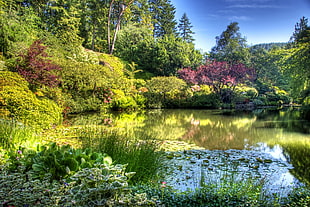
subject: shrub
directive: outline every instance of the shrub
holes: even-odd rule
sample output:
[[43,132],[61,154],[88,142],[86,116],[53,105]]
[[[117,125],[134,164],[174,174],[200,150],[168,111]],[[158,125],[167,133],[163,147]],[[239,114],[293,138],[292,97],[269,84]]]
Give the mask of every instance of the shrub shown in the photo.
[[149,91],[144,94],[147,99],[146,106],[149,108],[164,108],[179,107],[180,105],[180,100],[185,97],[184,96],[186,88],[186,83],[182,80],[176,77],[155,77],[145,83],[148,90]]
[[17,120],[27,125],[35,127],[37,129],[43,129],[50,128],[52,125],[59,124],[62,118],[61,111],[62,113],[62,109],[56,105],[56,103],[49,99],[42,97],[39,98],[28,89],[26,81],[22,78],[16,73],[5,71],[0,71],[0,73],[4,78],[3,90],[0,91],[0,105],[2,105],[9,111],[11,116]]
[[41,41],[38,40],[33,43],[25,54],[20,55],[20,59],[17,64],[17,69],[18,73],[22,76],[33,86],[37,87],[43,85],[53,87],[59,85],[59,77],[52,73],[55,70],[60,70],[61,68],[57,65],[52,63],[51,60],[47,59],[48,55],[45,51],[47,47],[42,45]]
[[91,207],[100,206],[155,206],[155,201],[148,199],[145,193],[132,193],[128,186],[128,181],[135,173],[125,173],[126,165],[112,165],[108,166],[104,165],[99,165],[94,168],[85,168],[75,173],[66,181],[64,180],[60,182],[50,182],[50,175],[47,174],[42,180],[35,179],[31,171],[24,173],[12,173],[5,170],[7,169],[0,169],[0,203],[5,206],[87,206]]
[[[122,111],[134,110],[139,108],[142,106],[143,106],[144,101],[142,97],[138,95],[137,95],[134,97],[130,95],[125,95],[125,93],[123,91],[119,90],[114,90],[114,94],[112,102],[112,106],[111,106],[113,110]],[[137,99],[141,105],[141,106],[138,105],[136,101]],[[136,100],[134,99],[136,98]]]
[[38,178],[43,179],[46,175],[50,175],[50,180],[60,180],[69,176],[83,168],[90,168],[100,164],[108,165],[112,164],[112,159],[105,154],[93,152],[91,149],[75,149],[68,145],[59,146],[55,143],[49,143],[51,144],[40,146],[38,144],[38,151],[31,150],[27,149],[21,149],[17,151],[12,151],[9,153],[10,157],[8,168],[10,171],[15,172],[16,170],[25,173],[31,170],[33,178]]
[[130,178],[135,174],[133,173],[125,173],[126,165],[116,165],[114,166],[99,166],[96,168],[84,169],[78,172],[70,178],[74,181],[68,184],[69,188],[68,193],[64,199],[65,203],[69,204],[73,204],[77,206],[155,206],[152,200],[147,199],[146,194],[132,194],[128,186],[128,182]]
[[190,108],[206,109],[210,108],[209,109],[219,108],[221,102],[220,97],[219,95],[213,93],[209,94],[205,94],[201,92],[197,92],[199,93],[195,93],[192,97],[187,100],[186,106]]

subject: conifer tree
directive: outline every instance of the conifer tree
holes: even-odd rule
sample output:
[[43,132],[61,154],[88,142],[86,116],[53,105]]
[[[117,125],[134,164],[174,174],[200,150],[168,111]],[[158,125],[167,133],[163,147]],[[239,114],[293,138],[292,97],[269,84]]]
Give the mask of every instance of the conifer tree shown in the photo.
[[180,22],[178,26],[179,34],[180,37],[185,41],[189,43],[192,43],[194,40],[193,36],[191,35],[196,34],[190,29],[193,27],[190,22],[189,18],[187,17],[186,13],[184,13],[180,20]]
[[170,0],[150,0],[152,17],[153,17],[154,35],[154,37],[162,37],[166,35],[175,34],[176,34],[176,27],[177,23],[175,20],[175,8],[172,4]]
[[310,38],[310,26],[308,24],[308,19],[304,17],[303,16],[300,20],[300,22],[295,25],[295,30],[291,38],[291,42],[292,41],[296,43],[309,42]]

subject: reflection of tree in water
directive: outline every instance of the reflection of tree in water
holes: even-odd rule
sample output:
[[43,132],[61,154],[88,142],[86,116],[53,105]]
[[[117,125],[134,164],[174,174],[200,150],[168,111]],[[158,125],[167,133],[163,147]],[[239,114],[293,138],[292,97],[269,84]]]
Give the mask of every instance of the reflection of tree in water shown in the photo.
[[308,184],[306,185],[310,185],[310,145],[306,145],[302,143],[291,143],[283,145],[282,144],[283,152],[284,154],[287,159],[293,165],[294,169],[291,170],[291,173],[302,182]]
[[197,145],[211,150],[214,149],[226,150],[227,149],[245,149],[245,140],[250,134],[249,128],[255,120],[255,117],[251,119],[245,118],[217,119],[217,117],[212,117],[212,120],[210,119],[199,120],[199,124],[193,124],[198,122],[198,120],[191,120],[190,125],[186,133],[180,139],[193,142]]

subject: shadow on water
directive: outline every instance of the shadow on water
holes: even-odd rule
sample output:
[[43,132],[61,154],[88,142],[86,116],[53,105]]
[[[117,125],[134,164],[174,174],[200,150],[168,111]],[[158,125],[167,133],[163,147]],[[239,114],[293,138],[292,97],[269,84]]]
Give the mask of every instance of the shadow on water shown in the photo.
[[103,115],[97,114],[91,114],[80,116],[70,117],[66,122],[71,125],[87,125],[91,124],[111,126],[117,129],[130,131],[136,137],[146,136],[161,140],[175,140],[194,144],[207,150],[249,150],[257,152],[266,153],[279,160],[290,163],[295,168],[290,171],[293,176],[302,182],[310,184],[309,168],[310,150],[310,123],[299,118],[302,111],[290,108],[281,110],[272,110],[262,109],[251,112],[228,111],[214,110],[151,110],[139,112],[134,112],[130,114],[121,113],[107,114]]

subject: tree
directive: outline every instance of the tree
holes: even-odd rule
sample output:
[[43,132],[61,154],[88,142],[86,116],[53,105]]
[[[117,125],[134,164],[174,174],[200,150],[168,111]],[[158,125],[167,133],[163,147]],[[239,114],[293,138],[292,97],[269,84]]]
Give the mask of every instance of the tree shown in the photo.
[[272,88],[274,86],[276,86],[287,91],[289,90],[288,81],[287,77],[282,73],[282,67],[278,64],[276,63],[283,57],[277,52],[282,49],[278,48],[280,47],[274,47],[268,51],[266,49],[257,47],[256,48],[251,48],[251,62],[252,66],[256,69],[257,77],[256,83],[260,86],[260,92],[262,93],[266,92]]
[[151,9],[151,13],[153,21],[154,33],[154,37],[162,37],[166,35],[175,34],[176,32],[176,26],[177,24],[175,20],[175,7],[172,5],[170,0],[150,0]]
[[191,30],[192,26],[190,22],[188,17],[187,17],[186,13],[184,13],[180,20],[180,22],[178,26],[179,32],[179,36],[185,41],[189,43],[191,43],[195,40],[194,39],[191,35],[196,34]]
[[79,34],[83,39],[83,46],[95,51],[106,52],[108,47],[107,44],[107,24],[106,26],[108,16],[108,12],[109,4],[104,0],[85,0],[80,2],[81,12],[80,21]]
[[57,65],[52,63],[50,59],[46,59],[50,56],[44,51],[48,48],[42,45],[42,43],[40,40],[36,40],[30,47],[25,54],[21,54],[19,62],[17,64],[17,69],[18,73],[22,76],[34,87],[43,85],[51,87],[57,86],[60,82],[59,77],[53,73],[53,71],[62,69]]
[[208,85],[211,86],[214,92],[222,96],[222,92],[224,88],[228,88],[233,91],[237,85],[241,83],[245,83],[248,81],[253,81],[255,78],[255,69],[246,67],[244,64],[240,63],[229,64],[228,62],[208,61],[206,64],[199,67],[195,70],[188,68],[183,69],[178,71],[179,77],[187,82],[187,83],[192,84]]
[[[111,0],[110,7],[109,5],[108,20],[108,48],[109,54],[113,54],[114,48],[115,48],[115,44],[117,37],[117,33],[119,32],[121,24],[122,17],[125,12],[134,1],[134,0],[121,1],[119,0]],[[114,25],[114,31],[113,40],[111,37],[111,26],[112,28],[111,20],[112,14],[116,16],[117,18],[116,22]]]
[[249,64],[249,51],[246,44],[246,39],[242,37],[241,38],[241,33],[239,31],[239,27],[237,22],[232,22],[231,24],[227,26],[227,28],[221,35],[216,37],[216,46],[213,47],[210,54],[210,58],[219,61],[225,61],[233,63],[237,62],[241,62],[245,64]]
[[292,93],[295,98],[300,98],[303,100],[310,100],[310,56],[310,27],[308,24],[308,20],[305,17],[301,18],[299,23],[296,24],[294,32],[292,38],[295,41],[291,48],[280,50],[278,52],[281,59],[277,62],[283,69],[284,74],[291,78],[290,85],[292,89]]
[[310,41],[310,26],[308,24],[308,19],[304,17],[303,16],[300,20],[300,22],[295,25],[295,30],[291,38],[291,42],[292,41],[296,43],[304,43]]

